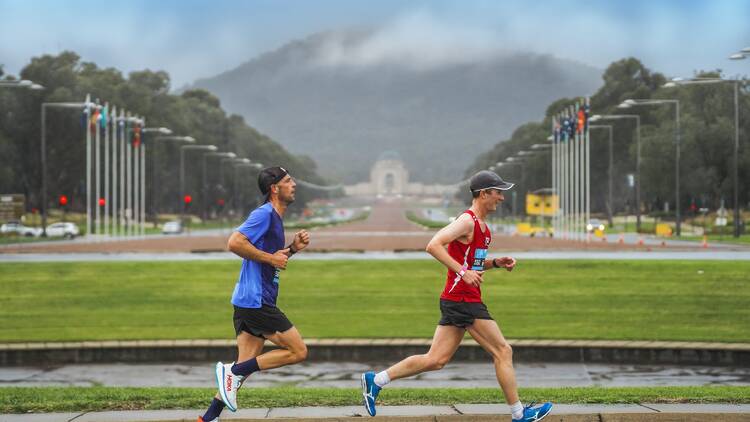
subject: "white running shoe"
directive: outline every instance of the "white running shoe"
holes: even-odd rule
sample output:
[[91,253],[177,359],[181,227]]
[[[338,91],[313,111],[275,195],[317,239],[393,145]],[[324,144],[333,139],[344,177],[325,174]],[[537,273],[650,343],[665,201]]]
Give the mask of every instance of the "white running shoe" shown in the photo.
[[231,369],[235,362],[228,364],[222,364],[222,362],[217,362],[215,371],[219,393],[223,401],[230,411],[236,412],[237,408],[237,391],[241,385],[244,378],[245,377],[232,373]]

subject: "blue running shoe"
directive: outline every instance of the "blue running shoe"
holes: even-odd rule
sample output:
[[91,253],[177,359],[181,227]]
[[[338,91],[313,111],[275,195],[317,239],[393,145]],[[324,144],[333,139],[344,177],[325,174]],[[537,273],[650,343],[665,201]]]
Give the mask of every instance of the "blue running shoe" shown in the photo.
[[376,399],[381,389],[374,381],[375,373],[371,371],[369,371],[362,374],[361,379],[362,390],[364,406],[370,416],[375,416],[376,412],[375,405]]
[[519,419],[512,419],[512,422],[531,422],[538,421],[542,419],[550,413],[552,407],[552,403],[547,402],[537,407],[533,407],[535,403],[533,402],[523,408],[523,417]]

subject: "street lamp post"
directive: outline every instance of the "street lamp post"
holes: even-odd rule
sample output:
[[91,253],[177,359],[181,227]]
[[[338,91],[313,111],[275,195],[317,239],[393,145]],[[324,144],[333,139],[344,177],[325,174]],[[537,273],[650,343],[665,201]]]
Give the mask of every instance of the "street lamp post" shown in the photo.
[[[218,148],[214,145],[184,145],[180,147],[180,201],[184,200],[185,194],[185,188],[184,181],[185,177],[184,166],[184,159],[186,151],[191,150],[216,151]],[[181,210],[180,214],[181,218],[181,222],[184,218],[184,204],[181,203]]]
[[600,120],[635,119],[636,123],[636,203],[636,231],[640,233],[641,225],[641,216],[640,181],[641,180],[640,173],[641,150],[640,133],[640,116],[638,115],[620,114],[622,115],[594,115],[588,121],[593,122]]
[[[85,102],[44,102],[41,106],[41,168],[42,166],[41,200],[40,213],[41,211],[42,236],[46,237],[47,207],[47,186],[46,153],[46,114],[48,108],[59,108],[80,109],[84,108],[89,109],[92,107],[88,95]],[[90,153],[87,156],[87,190],[89,190],[90,182]],[[90,152],[90,137],[87,136],[87,151]],[[90,211],[87,217],[87,225],[90,226]],[[90,202],[87,205],[87,210]],[[87,134],[89,132],[87,127]]]
[[[153,198],[152,205],[155,223],[157,219],[159,211],[159,179],[157,171],[158,167],[158,156],[156,147],[155,145],[152,153],[153,169],[152,186]],[[154,141],[169,141],[190,143],[191,144],[195,143],[195,139],[190,136],[176,136],[160,136],[155,138]]]
[[41,85],[33,82],[29,80],[0,80],[0,87],[11,88],[24,88],[32,90],[44,90],[45,88]]
[[608,216],[608,222],[610,227],[613,227],[613,156],[613,125],[590,125],[589,129],[607,129],[609,136],[608,147],[609,151],[608,158],[608,202],[607,206]]
[[627,108],[635,106],[671,104],[675,105],[675,162],[675,211],[676,219],[675,232],[676,236],[681,236],[681,221],[680,198],[680,168],[681,140],[680,117],[680,105],[679,100],[661,99],[627,99],[618,107],[623,108]]
[[240,208],[240,199],[238,182],[239,180],[238,174],[238,170],[242,168],[255,168],[250,159],[244,158],[238,158],[233,161],[234,168],[233,175],[233,207],[236,213],[239,214]]
[[[145,236],[146,208],[145,204],[146,202],[146,163],[145,159],[146,153],[146,133],[156,133],[164,135],[171,135],[172,131],[165,127],[155,127],[153,128],[143,127],[141,131],[142,135],[140,150],[141,169],[140,204],[140,235]],[[145,117],[143,120],[143,124],[145,127]]]
[[[520,184],[525,190],[525,164],[523,159],[518,157],[508,157],[504,162],[500,162],[496,163],[496,167],[501,167],[509,165],[514,165],[519,166],[520,170]],[[515,219],[517,213],[516,200],[517,194],[513,196],[512,212]]]
[[208,197],[207,174],[207,159],[210,157],[235,158],[236,154],[229,152],[210,152],[202,155],[202,190],[203,220],[207,219],[208,207]]
[[[733,83],[734,87],[734,111],[735,129],[733,179],[734,213],[733,236],[736,238],[740,236],[741,227],[740,223],[741,217],[740,213],[738,169],[739,165],[739,80],[735,79],[709,78],[696,78],[688,79],[676,78],[663,86],[665,87],[675,87],[680,85],[703,84]],[[742,50],[742,54],[750,54],[750,47]]]

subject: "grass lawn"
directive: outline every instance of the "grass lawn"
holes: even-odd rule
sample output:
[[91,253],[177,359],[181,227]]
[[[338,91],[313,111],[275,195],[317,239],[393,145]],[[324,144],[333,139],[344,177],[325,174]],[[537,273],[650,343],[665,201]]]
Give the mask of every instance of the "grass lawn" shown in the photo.
[[[521,260],[513,272],[495,271],[486,272],[483,293],[486,304],[508,338],[664,340],[750,342],[750,261],[593,261]],[[232,308],[229,302],[241,262],[225,261],[167,262],[14,263],[0,264],[0,342],[141,339],[233,338]],[[306,338],[369,337],[430,338],[439,318],[438,300],[445,272],[437,262],[427,260],[369,261],[293,261],[282,275],[279,304]]]
[[[103,387],[44,387],[38,388],[0,387],[0,413],[13,413],[122,410],[161,409],[203,409],[208,404],[216,389],[206,388],[125,388]],[[685,387],[571,388],[522,388],[518,391],[525,401],[583,404],[587,403],[608,404],[636,403],[750,403],[750,387],[721,387]],[[245,408],[317,406],[351,406],[361,404],[361,391],[357,389],[313,388],[245,388],[238,392],[238,402]],[[486,388],[456,389],[409,389],[389,387],[382,392],[378,399],[379,405],[440,405],[482,403],[504,403],[499,389]]]

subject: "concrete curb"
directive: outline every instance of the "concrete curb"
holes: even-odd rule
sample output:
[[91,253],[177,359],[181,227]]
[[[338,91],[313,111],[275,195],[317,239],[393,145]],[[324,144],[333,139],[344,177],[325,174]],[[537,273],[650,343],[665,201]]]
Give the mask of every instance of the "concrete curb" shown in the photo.
[[[514,349],[514,361],[519,362],[569,362],[623,364],[664,364],[718,366],[750,366],[750,343],[665,342],[647,341],[526,340],[509,340]],[[9,343],[0,344],[0,366],[31,366],[41,364],[58,364],[150,362],[200,362],[222,360],[237,354],[234,340],[197,340],[85,341],[81,342]],[[309,352],[309,361],[389,362],[396,357],[426,352],[430,345],[430,339],[305,339]],[[485,361],[488,354],[474,341],[470,339],[464,341],[453,359],[461,361]]]
[[[618,405],[561,405],[554,405],[553,412],[544,420],[553,421],[578,422],[621,421],[625,422],[648,421],[673,421],[702,422],[707,420],[732,422],[747,421],[750,416],[750,405],[714,404],[640,404]],[[380,406],[375,421],[444,422],[459,421],[510,421],[507,406],[498,404],[457,404],[450,406]],[[203,409],[187,410],[121,411],[78,413],[16,414],[0,414],[0,422],[57,422],[61,421],[94,422],[194,422]],[[360,421],[369,419],[360,405],[339,407],[262,408],[242,409],[235,413],[225,411],[221,416],[222,421],[253,422],[287,421],[293,419],[302,419],[308,422],[326,421]]]

